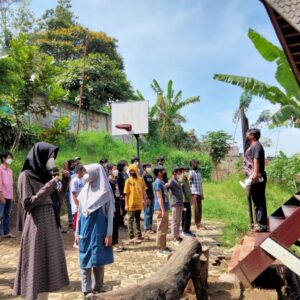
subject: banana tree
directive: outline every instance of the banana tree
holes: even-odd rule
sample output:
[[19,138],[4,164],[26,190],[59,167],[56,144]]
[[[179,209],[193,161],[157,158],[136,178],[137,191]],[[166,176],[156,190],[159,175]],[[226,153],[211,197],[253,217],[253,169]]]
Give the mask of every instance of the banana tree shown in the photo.
[[160,86],[156,80],[154,79],[151,85],[152,89],[156,93],[157,97],[156,102],[151,111],[152,115],[157,117],[159,124],[159,128],[160,134],[163,140],[168,141],[171,135],[171,131],[174,125],[186,122],[186,118],[181,114],[180,110],[187,105],[195,103],[200,102],[200,96],[193,96],[182,100],[182,91],[175,92],[173,88],[173,81],[169,80],[167,88],[167,93],[165,94]]
[[276,86],[272,86],[265,83],[254,78],[231,75],[219,74],[214,74],[214,79],[242,87],[245,91],[251,94],[265,99],[269,101],[273,104],[280,104],[280,109],[271,116],[273,126],[279,126],[289,124],[292,126],[300,128],[300,88],[296,80],[285,55],[282,49],[274,45],[257,32],[252,29],[249,29],[248,36],[251,40],[258,51],[263,57],[265,59],[270,62],[275,62],[277,66],[275,77],[282,89]]

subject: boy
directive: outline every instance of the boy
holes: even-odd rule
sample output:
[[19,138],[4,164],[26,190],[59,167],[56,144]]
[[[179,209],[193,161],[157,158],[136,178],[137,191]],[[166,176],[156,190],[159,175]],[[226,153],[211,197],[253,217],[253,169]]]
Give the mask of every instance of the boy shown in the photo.
[[189,179],[192,196],[192,203],[194,207],[194,214],[195,224],[198,229],[207,229],[201,224],[202,214],[202,202],[204,199],[203,189],[202,182],[202,177],[199,168],[199,162],[197,159],[193,159],[190,161],[190,165],[192,169],[189,174],[188,179]]
[[10,230],[10,218],[12,209],[13,197],[13,174],[10,166],[13,161],[13,155],[9,152],[8,152],[1,154],[0,175],[0,239],[2,234],[3,229],[3,237],[8,238],[15,238],[17,235],[12,234]]
[[165,184],[163,180],[164,176],[165,176],[166,172],[163,166],[156,166],[153,172],[156,179],[154,183],[154,209],[157,213],[157,237],[158,255],[168,255],[171,251],[166,245],[167,236],[168,228],[168,218],[169,204],[166,191]]
[[[72,179],[70,184],[71,200],[71,206],[73,218],[73,228],[74,232],[76,231],[77,217],[79,203],[78,198],[78,196],[85,184],[85,179],[84,181],[83,176],[85,173],[85,169],[83,165],[82,164],[78,164],[75,168],[75,175]],[[73,247],[77,248],[78,247],[75,242]]]
[[177,245],[181,243],[182,239],[180,236],[180,227],[182,215],[183,207],[183,192],[181,184],[178,180],[182,180],[182,173],[181,168],[177,167],[175,167],[172,172],[172,177],[166,185],[165,184],[166,188],[170,189],[170,202],[172,209],[172,231],[174,239],[173,240],[173,244]]
[[155,233],[155,232],[152,227],[153,219],[154,198],[153,187],[153,178],[151,174],[150,175],[151,169],[151,164],[149,163],[144,163],[142,167],[143,167],[143,176],[142,176],[147,186],[147,190],[146,191],[149,201],[149,205],[145,208],[144,213],[144,228],[146,233],[150,233],[151,234]]
[[191,199],[192,197],[189,183],[188,179],[189,171],[190,170],[188,166],[184,166],[186,167],[182,167],[182,175],[183,173],[182,181],[180,181],[182,186],[184,198],[183,206],[182,221],[182,228],[183,236],[191,237],[195,237],[195,233],[194,235],[190,230],[191,222]]
[[[129,178],[126,180],[124,189],[125,199],[125,209],[128,213],[129,217],[128,226],[129,238],[131,243],[140,243],[143,239],[141,231],[140,220],[141,210],[146,207],[148,200],[147,194],[146,193],[147,187],[144,181],[140,175],[139,176],[139,171],[137,166],[133,164],[129,166]],[[137,234],[137,239],[135,239],[134,232],[133,223],[135,219]]]

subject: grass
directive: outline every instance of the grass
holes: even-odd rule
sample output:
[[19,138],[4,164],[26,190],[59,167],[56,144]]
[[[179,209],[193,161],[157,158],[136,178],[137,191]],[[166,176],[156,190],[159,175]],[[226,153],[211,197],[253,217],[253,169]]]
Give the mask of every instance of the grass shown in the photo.
[[[220,182],[206,181],[203,186],[205,198],[203,205],[203,214],[204,218],[222,221],[226,224],[221,241],[222,245],[226,247],[231,247],[236,244],[239,239],[248,231],[249,225],[248,205],[245,191],[239,186],[239,180],[241,180],[242,176],[235,174]],[[270,182],[268,182],[266,191],[267,207],[269,215],[279,207],[284,202],[290,198],[291,194],[283,187]]]
[[[221,243],[226,247],[230,247],[234,245],[248,229],[249,221],[247,200],[245,191],[240,187],[239,181],[243,177],[236,174],[220,182],[216,182],[208,180],[204,182],[204,189],[205,199],[203,205],[203,212],[204,218],[222,221],[226,226],[222,236]],[[115,139],[108,135],[103,133],[89,132],[82,132],[76,139],[76,141],[62,141],[56,163],[60,168],[64,161],[68,160],[76,156],[80,156],[84,164],[99,162],[100,158],[104,157],[108,158],[110,162],[116,162],[121,159],[129,160],[136,154],[135,143],[124,144],[121,140]],[[191,158],[195,157],[201,160],[202,167],[206,168],[201,171],[209,173],[211,162],[207,156],[199,152],[191,152],[175,150],[163,145],[142,147],[141,156],[142,161],[146,161],[154,163],[157,156],[164,155],[166,159],[166,166],[170,177],[172,165],[180,165],[187,164]],[[268,213],[270,214],[292,195],[284,187],[268,182],[266,195],[267,199]],[[22,150],[15,155],[12,167],[14,172],[15,184],[17,182],[17,178],[26,157],[28,150]]]

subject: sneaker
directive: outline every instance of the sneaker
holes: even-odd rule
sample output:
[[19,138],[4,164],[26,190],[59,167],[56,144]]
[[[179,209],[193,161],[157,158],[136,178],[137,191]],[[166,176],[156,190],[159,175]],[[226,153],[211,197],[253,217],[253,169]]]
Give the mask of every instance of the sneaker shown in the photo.
[[167,256],[172,253],[172,250],[167,247],[166,248],[162,250],[160,249],[159,248],[157,252],[158,256]]
[[194,233],[190,232],[182,232],[182,235],[186,237],[195,237],[196,235]]
[[94,296],[93,292],[85,292],[83,293],[84,295],[84,299],[89,299],[93,297]]
[[79,247],[74,241],[73,247],[78,249]]
[[16,235],[12,234],[13,233],[9,233],[2,236],[5,238],[16,238]]
[[175,239],[171,242],[175,245],[180,245],[181,241],[177,238],[178,239]]
[[142,240],[138,238],[131,238],[129,241],[129,243],[138,244],[142,243]]
[[120,245],[116,245],[113,247],[113,251],[116,252],[123,252],[124,250]]

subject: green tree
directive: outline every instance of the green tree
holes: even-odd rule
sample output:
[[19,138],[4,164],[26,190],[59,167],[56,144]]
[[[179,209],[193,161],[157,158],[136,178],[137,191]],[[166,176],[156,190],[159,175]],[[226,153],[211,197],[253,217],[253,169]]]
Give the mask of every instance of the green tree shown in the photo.
[[[126,77],[126,75],[123,71],[119,70],[116,61],[110,60],[108,56],[103,54],[90,54],[87,58],[85,73],[83,96],[83,106],[86,110],[91,109],[102,110],[109,100],[113,101],[119,100],[126,101],[135,99],[134,93],[129,82]],[[79,90],[82,78],[82,59],[77,59],[79,60],[68,61],[64,72],[61,78],[61,82],[64,88],[68,91],[67,97],[68,101],[79,102]]]
[[222,131],[213,131],[207,132],[207,134],[202,136],[201,140],[201,144],[202,148],[208,152],[214,164],[216,174],[218,180],[218,175],[217,168],[222,159],[224,159],[231,147],[231,143],[230,143],[232,139],[231,135],[230,135],[225,132],[221,130]]
[[289,124],[295,127],[300,127],[300,89],[284,53],[281,48],[274,45],[254,30],[249,29],[248,35],[251,40],[258,51],[263,57],[265,59],[270,62],[276,62],[277,66],[275,77],[278,82],[284,90],[284,91],[275,86],[271,86],[254,78],[220,74],[215,74],[214,79],[233,84],[241,87],[246,91],[253,95],[269,100],[273,104],[279,104],[280,108],[271,118],[274,126],[280,126],[284,124]]
[[71,9],[72,7],[71,0],[58,0],[56,8],[52,9],[47,9],[39,21],[39,25],[40,29],[45,30],[55,30],[63,28],[68,28],[72,26],[77,25],[77,18],[73,13]]
[[172,131],[175,125],[179,125],[184,122],[186,122],[186,118],[181,114],[180,110],[187,105],[200,102],[200,96],[195,96],[184,99],[182,99],[182,91],[175,92],[173,88],[173,81],[169,80],[167,89],[167,93],[165,94],[156,80],[154,79],[151,86],[157,97],[155,105],[151,108],[151,115],[157,119],[158,125],[158,131],[163,142],[170,143],[172,139]]
[[[13,151],[17,148],[22,132],[25,120],[24,118],[28,112],[39,114],[43,114],[51,109],[51,105],[56,104],[64,96],[64,92],[57,82],[56,77],[60,70],[53,65],[53,58],[40,53],[38,47],[28,44],[28,40],[26,34],[20,34],[19,37],[11,41],[11,48],[8,56],[4,58],[0,59],[0,103],[5,103],[9,108],[13,116],[16,129],[16,134],[12,150]],[[44,99],[38,101],[35,99]]]

